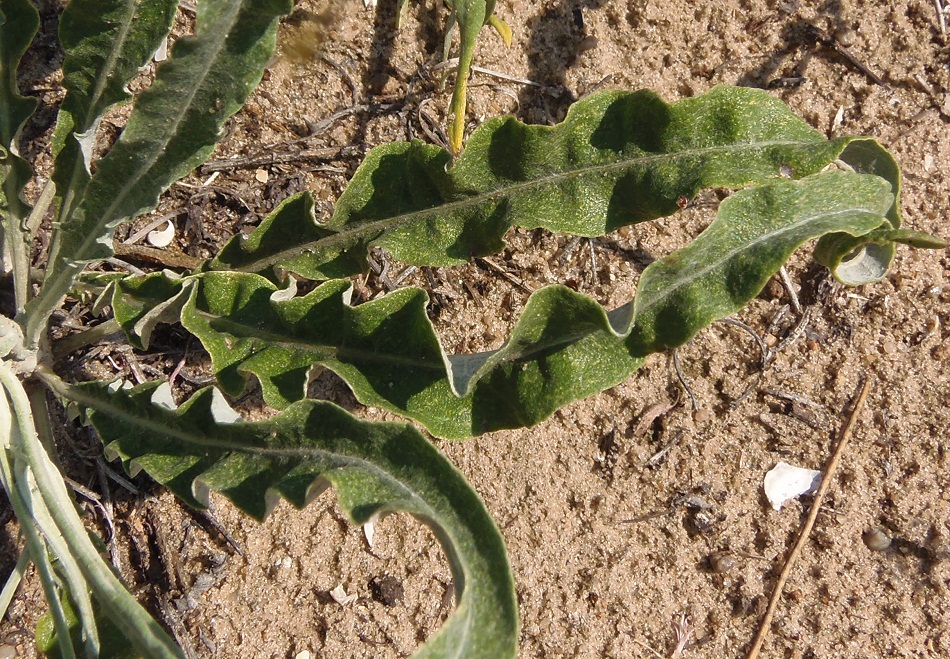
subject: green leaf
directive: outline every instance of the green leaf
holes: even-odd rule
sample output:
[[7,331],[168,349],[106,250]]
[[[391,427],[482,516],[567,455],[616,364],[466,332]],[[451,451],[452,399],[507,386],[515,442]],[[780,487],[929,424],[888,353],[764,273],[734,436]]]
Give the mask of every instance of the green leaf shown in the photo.
[[62,198],[59,221],[67,223],[89,180],[99,120],[109,107],[130,100],[126,85],[150,59],[170,31],[178,0],[71,0],[60,18],[59,38],[66,55],[63,65],[63,85],[66,95],[60,108],[53,136],[53,149],[55,160],[53,179]]
[[[822,236],[816,249],[816,259],[828,267],[839,281],[848,285],[855,286],[879,280],[886,274],[896,254],[896,247],[893,241],[867,241],[863,238],[839,233]],[[895,200],[887,215],[890,228],[897,229],[901,224],[899,203],[902,180],[899,167],[891,154],[879,144],[871,140],[851,142],[839,156],[839,161],[852,171],[880,176],[891,183]]]
[[185,295],[185,281],[177,274],[167,271],[139,277],[127,277],[116,282],[117,289],[112,296],[112,303],[114,316],[134,347],[147,350],[153,329],[160,322],[173,323],[178,321]]
[[447,151],[420,142],[387,144],[372,150],[337,203],[332,219],[320,226],[304,220],[297,204],[288,204],[284,210],[297,218],[298,239],[284,242],[266,237],[268,230],[289,236],[294,218],[276,218],[259,228],[245,243],[237,236],[212,265],[213,269],[253,272],[270,276],[273,270],[288,270],[315,280],[359,273],[370,247],[385,247],[399,260],[419,265],[452,265],[501,250],[506,231],[513,225],[595,237],[623,226],[670,215],[700,190],[711,186],[741,187],[789,176],[798,178],[817,172],[836,159],[850,145],[868,140],[844,137],[830,142],[763,90],[718,87],[703,95],[669,105],[650,91],[597,93],[574,104],[564,122],[554,127],[525,125],[512,118],[496,118],[477,128],[455,165]]
[[[110,565],[99,553],[100,544],[94,543],[77,512],[59,469],[45,448],[54,446],[51,426],[47,415],[45,394],[39,387],[29,394],[7,361],[0,363],[0,384],[5,392],[0,398],[0,417],[13,415],[12,433],[0,432],[0,464],[5,488],[11,496],[11,504],[20,496],[28,514],[16,513],[26,531],[33,523],[42,534],[44,547],[30,543],[31,556],[42,573],[47,562],[46,546],[58,562],[58,571],[62,576],[61,587],[67,588],[82,622],[85,651],[90,656],[99,656],[99,642],[90,592],[94,594],[102,609],[123,632],[131,645],[145,656],[177,657],[182,655],[170,638],[136,601],[120,581]],[[70,636],[56,592],[44,587],[45,595],[52,610],[61,648],[67,656],[72,656]],[[33,372],[48,382],[54,390],[62,390],[63,384],[43,363]],[[5,455],[8,451],[13,458],[13,479]],[[9,423],[0,418],[0,431]]]
[[176,40],[170,58],[159,67],[153,85],[139,96],[120,139],[100,163],[70,221],[58,228],[52,248],[47,278],[29,313],[27,337],[31,344],[37,341],[50,311],[54,308],[84,264],[112,255],[111,236],[115,226],[155,207],[160,193],[207,158],[221,134],[224,122],[241,107],[258,82],[274,50],[277,19],[292,9],[292,0],[205,0],[199,4],[196,34]]
[[323,239],[333,237],[335,233],[316,224],[313,199],[308,193],[291,196],[285,200],[247,237],[236,236],[226,244],[210,264],[210,268],[216,270],[230,270],[239,263],[241,270],[260,273],[276,281],[278,277],[271,266],[279,259],[281,269],[293,272],[317,274],[317,278],[342,277],[366,269],[365,249],[349,253],[339,252],[322,263],[318,273],[314,273],[311,268],[312,256],[304,250],[294,254],[288,253],[288,248],[317,243]]
[[0,194],[1,209],[6,214],[16,207],[21,211],[15,215],[22,220],[25,216],[22,212],[24,205],[19,193],[33,172],[28,164],[19,157],[15,139],[25,123],[33,114],[38,101],[20,95],[17,82],[17,71],[19,63],[29,46],[39,27],[39,15],[30,0],[0,0],[0,107],[4,109],[0,114],[0,174],[3,184]]
[[[101,609],[97,604],[94,610],[99,630],[100,646],[98,655],[100,659],[137,659],[142,656],[130,644],[128,639],[116,626],[109,617],[101,614]],[[52,613],[46,613],[37,623],[35,633],[35,641],[38,650],[49,659],[60,659],[63,655],[60,650],[59,637],[55,629]],[[73,645],[79,648],[82,644],[82,630],[79,618],[69,598],[63,596],[61,603],[69,627]]]
[[830,269],[837,279],[847,285],[856,286],[877,281],[884,277],[896,253],[895,244],[900,243],[922,249],[945,249],[948,243],[927,233],[900,229],[891,229],[888,222],[888,228],[877,230],[862,236],[851,236],[847,234],[834,234],[822,238],[816,247],[815,259]]
[[[330,368],[348,382],[360,401],[415,418],[440,437],[464,437],[496,429],[534,425],[565,404],[623,381],[651,353],[684,344],[701,328],[738,310],[754,297],[797,247],[809,240],[835,231],[860,236],[887,224],[885,216],[893,201],[889,183],[880,177],[828,171],[797,181],[779,181],[738,192],[721,203],[717,219],[690,245],[649,266],[641,276],[635,301],[608,313],[594,301],[563,286],[551,286],[533,294],[503,349],[474,355],[445,355],[425,313],[426,295],[419,289],[402,289],[354,308],[349,303],[349,283],[333,280],[302,297],[293,298],[262,276],[245,273],[208,272],[187,279],[195,284],[181,313],[182,324],[199,338],[208,351],[222,387],[232,395],[242,391],[249,373],[260,379],[265,400],[278,409],[304,397],[309,374],[315,364]],[[116,298],[116,310],[133,304]],[[117,295],[132,294],[135,289],[125,288]]]
[[722,201],[717,219],[692,243],[670,256],[650,265],[641,278],[632,311],[634,318],[633,329],[626,341],[631,352],[643,355],[684,344],[702,327],[717,319],[736,313],[760,291],[796,248],[808,240],[836,232],[854,236],[866,234],[887,223],[885,216],[894,200],[890,184],[881,177],[840,172],[826,172],[795,182],[780,182],[740,192]]
[[279,496],[302,508],[331,483],[353,523],[362,525],[389,511],[408,512],[430,526],[446,552],[456,585],[457,609],[442,628],[419,652],[417,657],[514,657],[518,633],[517,607],[513,581],[502,538],[480,500],[458,471],[415,429],[406,424],[364,422],[328,402],[300,401],[270,420],[243,423],[215,388],[202,389],[178,409],[169,409],[167,385],[148,384],[129,390],[112,390],[102,383],[60,387],[58,392],[86,408],[109,453],[120,456],[128,470],[143,469],[192,506],[206,505],[208,490],[220,491],[251,516],[263,520]]
[[20,194],[32,175],[32,167],[20,156],[16,141],[25,122],[32,116],[37,103],[35,99],[20,96],[17,82],[17,68],[39,27],[39,15],[29,0],[0,0],[0,215],[2,219],[2,251],[5,263],[14,273],[17,312],[22,310],[29,292],[30,233],[25,224],[30,208]]

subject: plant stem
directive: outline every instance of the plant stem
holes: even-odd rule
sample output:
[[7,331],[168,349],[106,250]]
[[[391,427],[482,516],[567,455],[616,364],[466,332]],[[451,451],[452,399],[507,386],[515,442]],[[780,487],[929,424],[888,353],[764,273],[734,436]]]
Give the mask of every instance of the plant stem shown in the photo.
[[[7,390],[13,405],[13,411],[20,423],[25,457],[35,479],[37,489],[52,518],[67,544],[71,555],[77,558],[79,567],[104,611],[137,649],[147,657],[183,657],[181,650],[129,593],[97,551],[76,511],[61,475],[46,452],[33,424],[28,425],[23,422],[32,418],[30,402],[24,388],[5,362],[0,367],[0,382]],[[45,378],[59,379],[42,365],[39,369],[47,371]],[[37,424],[40,429],[49,428],[47,424]]]
[[70,288],[73,282],[82,270],[83,266],[73,262],[63,262],[62,266],[54,273],[52,279],[46,279],[37,297],[32,300],[30,307],[17,317],[23,329],[25,346],[29,351],[37,348],[46,329],[50,316],[60,305]]
[[77,350],[122,333],[121,327],[115,319],[111,318],[107,321],[89,329],[69,336],[52,344],[53,359],[57,360],[68,354]]
[[50,206],[55,196],[56,186],[50,178],[45,185],[36,203],[26,221],[26,227],[31,234],[38,229]]
[[17,588],[25,572],[31,561],[29,548],[27,547],[21,552],[13,569],[0,593],[0,619],[4,616],[13,598]]
[[6,492],[26,541],[27,550],[23,552],[34,560],[44,593],[50,609],[56,633],[61,638],[60,651],[66,658],[74,658],[75,654],[69,633],[69,627],[60,601],[55,578],[47,553],[47,548],[36,527],[32,509],[23,498],[16,484],[10,453],[16,452],[12,444],[13,436],[12,418],[7,394],[4,390],[0,396],[0,482]]
[[9,213],[4,224],[4,238],[5,246],[9,251],[14,286],[16,313],[21,314],[27,302],[30,288],[29,283],[30,271],[29,233],[25,231],[19,211],[23,205],[19,203],[9,203]]

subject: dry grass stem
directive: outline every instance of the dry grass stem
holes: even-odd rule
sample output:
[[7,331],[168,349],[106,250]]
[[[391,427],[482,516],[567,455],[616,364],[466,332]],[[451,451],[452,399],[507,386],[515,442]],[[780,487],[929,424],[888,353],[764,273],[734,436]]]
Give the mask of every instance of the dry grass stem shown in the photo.
[[791,551],[790,552],[770,598],[767,610],[746,659],[756,659],[769,630],[785,584],[815,524],[823,499],[830,487],[844,451],[857,420],[862,410],[870,388],[870,380],[866,378],[846,423],[840,433],[838,443],[828,462],[807,518]]

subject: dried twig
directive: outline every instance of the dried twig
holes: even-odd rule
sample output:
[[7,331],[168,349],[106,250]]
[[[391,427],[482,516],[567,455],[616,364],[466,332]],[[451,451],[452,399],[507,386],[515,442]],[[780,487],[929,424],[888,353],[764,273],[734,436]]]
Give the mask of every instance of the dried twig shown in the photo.
[[816,40],[823,46],[833,49],[853,66],[870,79],[874,83],[887,89],[891,89],[890,85],[863,63],[847,48],[835,38],[826,36],[820,32],[817,28],[814,28]]
[[503,267],[487,257],[476,258],[476,263],[485,267],[498,275],[524,292],[529,293],[533,292],[525,283],[510,273]]
[[802,314],[802,307],[798,298],[798,296],[790,276],[785,266],[783,264],[780,268],[778,273],[782,284],[789,296],[791,305],[796,314]]
[[590,262],[592,286],[599,286],[599,278],[597,272],[597,267],[596,254],[595,254],[593,238],[588,238],[587,240]]
[[[476,65],[471,65],[470,69],[474,72],[479,73],[510,82],[534,87],[543,88],[545,85],[532,80],[513,76],[497,71],[480,67]],[[451,58],[431,67],[431,71],[435,72],[447,69],[457,68],[458,64],[458,58]]]
[[314,160],[330,161],[344,159],[360,155],[360,148],[356,146],[345,146],[341,147],[335,147],[311,149],[304,149],[286,152],[277,152],[254,157],[246,157],[209,161],[201,167],[202,172],[227,171],[237,169],[257,168],[270,165],[296,163]]
[[675,371],[680,382],[690,399],[692,408],[695,411],[699,409],[697,400],[686,380],[681,368],[678,356],[678,349],[674,349],[672,353],[672,358]]
[[771,364],[777,355],[803,336],[810,322],[812,313],[812,307],[804,308],[795,325],[786,337],[781,340],[779,344],[770,350],[766,358],[766,364]]
[[762,337],[751,327],[747,324],[737,319],[731,317],[721,318],[720,322],[740,328],[752,336],[760,350],[760,364],[763,369],[767,366],[766,359],[768,352],[768,347]]
[[683,436],[683,432],[680,431],[664,444],[662,448],[658,451],[646,461],[645,465],[649,467],[654,467],[660,464],[666,457],[669,453],[679,442]]
[[118,243],[114,243],[113,247],[116,254],[123,257],[132,258],[161,265],[165,267],[193,270],[203,263],[202,259],[185,254],[141,245]]
[[636,644],[647,650],[651,653],[656,657],[660,659],[664,659],[663,655],[662,655],[645,643],[637,639],[632,639]]
[[672,402],[666,401],[657,403],[651,406],[644,411],[630,436],[634,437],[638,437],[644,433],[657,419],[671,410],[678,404],[679,398]]
[[778,398],[783,399],[820,410],[824,409],[822,406],[809,399],[791,393],[778,390],[771,388],[766,388],[762,390],[767,394]]
[[815,524],[823,499],[830,487],[844,451],[857,420],[862,410],[870,388],[870,380],[866,378],[859,393],[850,415],[840,433],[838,443],[828,462],[807,518],[787,559],[770,598],[769,604],[750,651],[747,655],[747,659],[756,659],[767,634],[778,606],[783,588]]
[[155,229],[178,216],[187,212],[187,208],[183,207],[179,207],[152,220],[143,228],[122,242],[127,245],[134,244],[139,242]]

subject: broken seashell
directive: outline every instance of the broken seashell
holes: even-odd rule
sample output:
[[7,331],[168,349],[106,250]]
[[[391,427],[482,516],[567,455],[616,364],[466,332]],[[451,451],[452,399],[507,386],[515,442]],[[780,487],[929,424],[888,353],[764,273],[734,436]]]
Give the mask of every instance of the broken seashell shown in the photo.
[[150,232],[147,237],[148,242],[155,247],[163,248],[170,245],[175,236],[175,226],[171,221],[167,221],[164,229],[156,230]]
[[796,467],[784,462],[780,462],[765,475],[764,484],[765,493],[771,505],[776,511],[780,510],[785,503],[802,495],[815,492],[820,485],[822,475],[820,471]]

